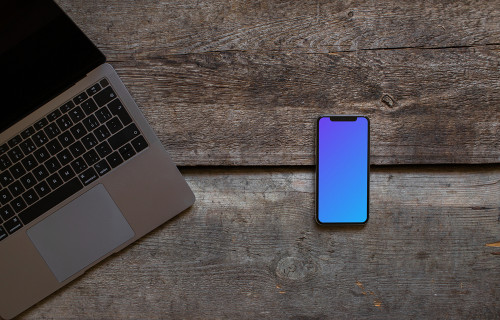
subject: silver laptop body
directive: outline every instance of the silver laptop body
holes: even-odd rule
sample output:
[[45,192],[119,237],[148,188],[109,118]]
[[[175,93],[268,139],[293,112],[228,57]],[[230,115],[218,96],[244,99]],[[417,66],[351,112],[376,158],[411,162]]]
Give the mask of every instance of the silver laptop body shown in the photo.
[[[0,232],[0,318],[10,319],[81,275],[92,266],[135,241],[192,205],[195,197],[111,65],[104,63],[63,92],[0,133],[0,203]],[[85,135],[79,136],[76,125],[85,130]],[[36,167],[30,169],[29,159],[35,159]],[[41,119],[47,119],[44,126],[38,125]],[[83,145],[82,153],[72,153]],[[76,108],[84,111],[77,115]],[[59,133],[54,134],[54,128],[59,129]],[[107,148],[100,148],[107,143]]]

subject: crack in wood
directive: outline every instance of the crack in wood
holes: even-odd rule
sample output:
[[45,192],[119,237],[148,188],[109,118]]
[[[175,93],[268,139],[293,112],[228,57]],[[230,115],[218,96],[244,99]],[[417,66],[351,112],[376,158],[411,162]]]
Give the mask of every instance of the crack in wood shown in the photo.
[[[262,54],[286,54],[309,55],[324,55],[346,53],[353,53],[367,51],[379,51],[418,50],[444,50],[459,49],[476,48],[500,46],[500,43],[487,43],[489,44],[467,45],[443,46],[432,47],[422,46],[412,46],[367,48],[360,48],[353,50],[339,50],[324,52],[295,52],[292,50],[297,50],[304,49],[301,47],[265,50],[239,49],[211,50],[173,53],[167,53],[161,56],[150,56],[144,57],[140,56],[137,58],[126,60],[108,60],[112,62],[149,61],[160,60],[170,57],[180,56],[197,55],[212,54],[235,53]],[[332,46],[323,46],[327,48]]]

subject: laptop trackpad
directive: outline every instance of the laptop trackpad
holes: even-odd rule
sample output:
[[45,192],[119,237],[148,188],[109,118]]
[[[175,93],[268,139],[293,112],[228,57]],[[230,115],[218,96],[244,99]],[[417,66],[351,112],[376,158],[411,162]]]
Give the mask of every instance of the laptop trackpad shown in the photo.
[[111,197],[101,183],[29,229],[27,233],[33,243],[60,283],[116,248],[133,237],[134,233]]

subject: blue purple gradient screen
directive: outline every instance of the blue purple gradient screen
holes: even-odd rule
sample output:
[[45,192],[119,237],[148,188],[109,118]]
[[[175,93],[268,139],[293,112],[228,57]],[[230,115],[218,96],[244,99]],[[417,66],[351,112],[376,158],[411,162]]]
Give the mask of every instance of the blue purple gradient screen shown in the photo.
[[318,220],[322,223],[362,223],[366,222],[368,214],[368,119],[359,116],[356,121],[333,121],[328,117],[324,117],[319,120],[318,187]]

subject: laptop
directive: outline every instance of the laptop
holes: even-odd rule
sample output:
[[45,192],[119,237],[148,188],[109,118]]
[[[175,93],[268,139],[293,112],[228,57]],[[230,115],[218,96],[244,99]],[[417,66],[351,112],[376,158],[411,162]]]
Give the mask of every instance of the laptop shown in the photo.
[[0,137],[0,318],[10,319],[81,275],[88,269],[113,253],[119,251],[192,205],[195,199],[192,192],[140,111],[115,71],[96,47],[52,0],[2,0],[0,4],[0,68],[1,72]]

